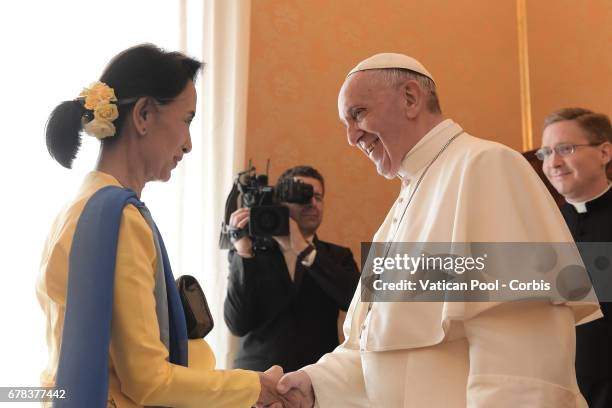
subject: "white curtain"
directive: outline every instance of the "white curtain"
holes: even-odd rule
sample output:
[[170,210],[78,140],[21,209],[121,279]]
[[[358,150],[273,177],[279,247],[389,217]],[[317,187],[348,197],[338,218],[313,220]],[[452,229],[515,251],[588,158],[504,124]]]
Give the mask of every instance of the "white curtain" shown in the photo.
[[[235,342],[223,321],[223,301],[226,293],[228,269],[227,252],[219,250],[218,241],[225,202],[236,173],[244,168],[249,50],[250,0],[182,0],[182,39],[184,51],[193,56],[201,59],[207,64],[198,83],[198,120],[192,125],[193,149],[178,177],[180,205],[178,224],[178,258],[174,263],[181,272],[176,274],[191,274],[197,277],[204,290],[215,321],[215,328],[206,338],[215,352],[218,368],[231,367]],[[201,141],[196,138],[201,133]]]

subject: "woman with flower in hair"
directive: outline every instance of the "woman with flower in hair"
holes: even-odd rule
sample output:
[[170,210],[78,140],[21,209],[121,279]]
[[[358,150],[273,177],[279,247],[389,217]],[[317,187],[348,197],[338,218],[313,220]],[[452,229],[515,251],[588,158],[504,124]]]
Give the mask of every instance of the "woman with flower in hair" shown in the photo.
[[46,315],[49,363],[42,375],[43,385],[58,387],[54,407],[114,407],[169,406],[243,407],[273,403],[277,397],[273,389],[280,370],[273,368],[269,374],[240,370],[215,370],[215,356],[203,339],[188,340],[184,312],[174,280],[163,241],[147,208],[138,198],[148,181],[169,179],[172,171],[192,147],[189,127],[196,110],[196,89],[194,83],[202,63],[177,52],[167,52],[152,45],[140,45],[121,52],[108,65],[99,80],[83,90],[74,100],[63,102],[51,113],[46,130],[47,147],[52,157],[65,167],[70,168],[80,146],[80,132],[99,138],[101,146],[95,169],[87,175],[76,196],[57,217],[45,245],[37,288],[38,299]]

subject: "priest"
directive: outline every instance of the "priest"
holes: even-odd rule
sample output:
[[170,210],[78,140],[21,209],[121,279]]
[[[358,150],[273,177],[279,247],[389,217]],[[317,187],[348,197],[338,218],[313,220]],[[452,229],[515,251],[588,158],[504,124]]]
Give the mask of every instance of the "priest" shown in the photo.
[[[543,139],[542,147],[535,154],[542,162],[544,174],[559,193],[564,196],[566,203],[561,207],[561,211],[576,242],[612,242],[612,184],[607,175],[607,171],[612,155],[612,128],[609,118],[605,115],[582,108],[565,108],[548,115],[544,122]],[[604,408],[612,406],[612,356],[609,351],[612,344],[612,305],[609,301],[610,288],[600,287],[596,285],[596,289],[600,295],[603,318],[576,328],[576,371],[578,383],[581,391],[591,408]]]

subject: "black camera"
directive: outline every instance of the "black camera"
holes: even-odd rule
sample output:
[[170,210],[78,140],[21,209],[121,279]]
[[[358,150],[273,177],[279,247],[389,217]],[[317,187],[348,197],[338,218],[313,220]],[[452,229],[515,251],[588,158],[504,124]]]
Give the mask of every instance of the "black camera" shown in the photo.
[[[290,179],[279,182],[275,187],[268,185],[268,176],[263,174],[257,175],[253,166],[248,169],[238,174],[231,191],[226,201],[224,222],[222,226],[220,241],[220,249],[230,249],[230,238],[237,239],[247,234],[255,238],[269,238],[273,236],[285,236],[289,234],[289,209],[282,202],[304,204],[310,201],[314,195],[312,186],[303,182]],[[250,208],[250,219],[246,230],[238,230],[229,228],[229,219],[232,213],[240,207]]]

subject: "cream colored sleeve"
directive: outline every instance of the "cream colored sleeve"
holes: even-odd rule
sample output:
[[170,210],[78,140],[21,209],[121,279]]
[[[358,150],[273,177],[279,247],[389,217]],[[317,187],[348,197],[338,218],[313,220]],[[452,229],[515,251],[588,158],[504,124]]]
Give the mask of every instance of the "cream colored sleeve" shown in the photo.
[[467,388],[467,407],[472,408],[490,407],[503,408],[528,407],[573,408],[587,406],[577,387],[574,365],[575,351],[575,339],[574,316],[569,306],[554,306],[547,303],[531,302],[517,303],[505,304],[488,310],[473,318],[463,321],[469,345],[470,370]]
[[341,344],[333,352],[325,355],[315,364],[307,366],[302,369],[309,375],[315,393],[315,408],[338,408],[349,407],[353,408],[370,407],[365,388],[360,355],[360,351],[345,348]]
[[[155,247],[150,229],[138,211],[131,205],[124,210],[120,228],[115,277],[110,355],[120,383],[122,393],[138,404],[166,406],[201,406],[221,408],[251,407],[257,400],[260,390],[259,376],[254,372],[241,370],[214,370],[214,359],[211,355],[209,364],[192,364],[189,368],[167,362],[168,352],[161,342],[155,307],[154,288],[155,283],[154,276]],[[190,351],[194,352],[190,361],[200,353],[204,359],[210,351],[190,343]]]

